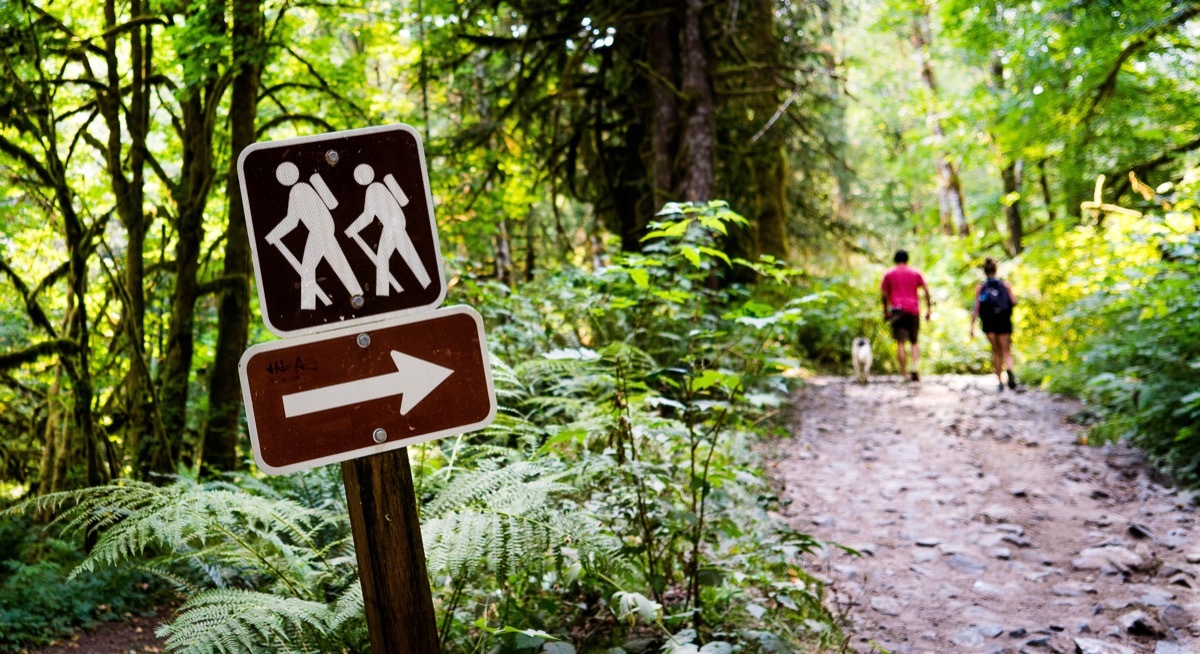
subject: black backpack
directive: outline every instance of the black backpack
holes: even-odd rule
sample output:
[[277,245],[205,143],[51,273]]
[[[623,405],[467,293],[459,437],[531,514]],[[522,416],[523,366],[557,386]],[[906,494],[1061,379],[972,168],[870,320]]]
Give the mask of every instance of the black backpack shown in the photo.
[[1007,289],[999,279],[989,278],[983,285],[980,291],[979,298],[980,315],[991,317],[1007,317],[1011,316],[1013,309],[1012,299]]

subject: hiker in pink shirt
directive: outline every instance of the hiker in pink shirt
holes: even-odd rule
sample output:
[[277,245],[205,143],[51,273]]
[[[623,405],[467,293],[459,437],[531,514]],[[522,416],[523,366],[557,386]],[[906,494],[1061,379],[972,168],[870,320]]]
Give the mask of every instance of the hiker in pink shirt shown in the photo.
[[[931,300],[928,287],[919,271],[907,265],[908,253],[904,250],[898,250],[894,257],[896,265],[884,275],[881,285],[882,298],[885,320],[891,324],[893,336],[897,342],[897,355],[902,378],[907,376],[913,381],[920,381],[917,370],[920,351],[918,341],[920,326],[920,309],[918,295],[918,289],[923,292],[926,306],[925,320],[931,320]],[[911,357],[913,371],[908,374],[908,362]]]

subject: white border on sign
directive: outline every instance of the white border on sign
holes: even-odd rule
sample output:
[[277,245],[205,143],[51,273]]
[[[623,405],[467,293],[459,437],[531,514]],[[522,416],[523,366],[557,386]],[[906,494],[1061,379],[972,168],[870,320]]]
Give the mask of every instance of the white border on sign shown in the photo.
[[[241,357],[238,368],[246,413],[248,429],[255,461],[260,469],[271,475],[278,475],[310,469],[320,466],[359,458],[429,441],[448,436],[465,433],[487,427],[494,419],[498,409],[482,317],[472,308],[465,305],[458,305],[414,315],[348,328],[257,344],[249,348]],[[372,445],[328,456],[279,467],[269,465],[262,460],[257,427],[246,370],[250,358],[259,353],[291,348],[298,345],[366,334],[401,325],[416,323],[453,314],[467,314],[476,322],[490,407],[487,415],[480,421],[414,437]]]
[[[246,147],[239,156],[237,166],[243,206],[251,248],[256,283],[263,322],[272,333],[282,338],[328,332],[351,326],[362,326],[393,317],[429,311],[440,306],[445,299],[447,288],[439,237],[423,143],[419,132],[410,125],[399,123],[307,136],[258,142]],[[434,247],[437,275],[440,285],[440,292],[435,301],[423,305],[292,330],[282,330],[273,325],[270,318],[261,275],[261,268],[244,171],[244,159],[253,151],[318,142],[367,134],[394,131],[406,131],[414,138],[417,144],[424,190]]]

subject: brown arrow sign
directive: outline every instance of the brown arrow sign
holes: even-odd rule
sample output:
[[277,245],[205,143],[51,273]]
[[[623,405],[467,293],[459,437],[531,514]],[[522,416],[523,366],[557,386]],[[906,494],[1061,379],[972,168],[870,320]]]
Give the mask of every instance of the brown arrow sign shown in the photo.
[[253,450],[259,466],[268,473],[281,474],[360,457],[484,427],[495,417],[496,403],[481,316],[469,307],[452,307],[413,316],[395,318],[370,325],[256,345],[243,354],[239,368]]
[[259,143],[247,147],[238,158],[238,169],[263,319],[268,328],[279,337],[315,333],[435,308],[445,297],[444,274],[421,138],[410,125],[390,125]]

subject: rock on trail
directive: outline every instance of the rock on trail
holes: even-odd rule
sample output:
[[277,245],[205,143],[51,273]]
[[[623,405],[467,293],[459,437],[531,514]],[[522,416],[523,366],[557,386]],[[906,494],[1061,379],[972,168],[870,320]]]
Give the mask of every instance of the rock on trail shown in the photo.
[[991,377],[945,376],[910,384],[876,378],[868,386],[837,378],[814,379],[796,396],[794,438],[781,441],[772,468],[790,501],[785,516],[801,531],[860,550],[861,558],[828,546],[806,565],[827,583],[830,609],[846,616],[851,651],[1028,653],[1037,654],[1200,653],[1200,531],[1195,494],[1156,483],[1140,452],[1124,446],[1091,447],[1078,444],[1083,432],[1066,421],[1080,405],[1034,391],[997,393]]

